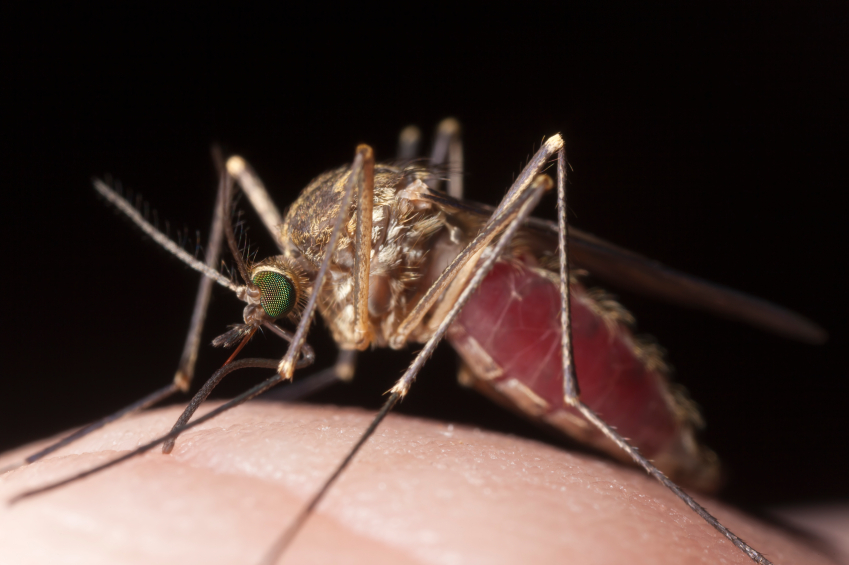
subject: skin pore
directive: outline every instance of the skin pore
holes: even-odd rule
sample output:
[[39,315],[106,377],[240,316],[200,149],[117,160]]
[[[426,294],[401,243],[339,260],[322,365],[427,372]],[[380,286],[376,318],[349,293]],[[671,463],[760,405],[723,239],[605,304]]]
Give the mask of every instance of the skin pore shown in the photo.
[[[645,473],[590,455],[572,453],[526,439],[391,414],[328,494],[279,563],[423,563],[599,563],[752,563],[748,558]],[[255,401],[226,413],[183,434],[171,455],[163,455],[158,449],[79,482],[13,505],[0,505],[0,562],[115,564],[256,563],[367,426],[372,415],[363,410]],[[105,461],[169,429],[181,411],[174,406],[119,421],[38,462],[0,476],[0,496],[4,501],[24,490],[48,483]],[[696,498],[724,524],[776,563],[838,563],[794,535],[760,522],[705,496]],[[0,456],[0,466],[35,450],[36,444]]]

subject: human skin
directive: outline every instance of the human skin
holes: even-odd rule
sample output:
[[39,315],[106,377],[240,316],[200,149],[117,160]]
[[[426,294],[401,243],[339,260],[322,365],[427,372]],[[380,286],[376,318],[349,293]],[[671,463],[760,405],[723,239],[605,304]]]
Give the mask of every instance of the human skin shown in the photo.
[[[279,563],[422,563],[505,563],[637,564],[752,563],[745,555],[644,472],[590,455],[571,453],[530,440],[391,414],[334,486]],[[7,564],[121,564],[256,563],[353,444],[373,415],[362,410],[254,401],[184,433],[170,456],[158,449],[68,486],[10,505],[0,505],[0,562]],[[37,487],[110,459],[170,429],[181,410],[169,407],[122,420],[44,459],[0,476],[0,499],[7,500],[26,489]],[[834,562],[788,532],[764,524],[707,496],[696,498],[723,523],[777,564]],[[42,442],[0,456],[0,468],[36,449]]]

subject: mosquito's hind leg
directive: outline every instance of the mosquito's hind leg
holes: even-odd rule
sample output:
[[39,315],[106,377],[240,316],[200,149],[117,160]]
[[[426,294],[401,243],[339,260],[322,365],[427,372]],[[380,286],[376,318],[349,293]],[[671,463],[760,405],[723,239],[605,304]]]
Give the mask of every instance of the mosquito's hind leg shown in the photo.
[[677,485],[669,479],[624,438],[585,404],[581,401],[579,385],[573,361],[570,309],[569,267],[568,254],[568,230],[565,186],[566,178],[566,164],[565,153],[561,150],[558,155],[558,180],[557,205],[559,228],[559,282],[561,302],[561,324],[563,329],[561,341],[561,350],[563,370],[563,385],[565,401],[579,411],[590,422],[632,458],[635,462],[669,489],[709,524],[721,533],[755,562],[765,565],[771,564],[762,554],[751,547],[723,525]]
[[[463,149],[461,139],[461,128],[459,122],[453,118],[446,118],[438,125],[431,156],[431,164],[436,170],[447,169],[448,187],[447,192],[452,198],[463,199]],[[437,176],[433,188],[438,188],[441,183]]]
[[[434,189],[439,189],[443,180],[442,173],[448,172],[448,194],[457,199],[463,199],[463,151],[461,139],[461,128],[459,122],[453,118],[446,118],[439,123],[430,156],[430,166],[438,173],[428,177],[427,184]],[[421,131],[417,126],[411,125],[403,129],[399,136],[397,155],[397,160],[402,162],[414,160],[417,156],[421,140]]]
[[417,157],[421,139],[421,131],[416,125],[411,125],[404,128],[400,133],[399,138],[396,159],[401,162],[414,160]]

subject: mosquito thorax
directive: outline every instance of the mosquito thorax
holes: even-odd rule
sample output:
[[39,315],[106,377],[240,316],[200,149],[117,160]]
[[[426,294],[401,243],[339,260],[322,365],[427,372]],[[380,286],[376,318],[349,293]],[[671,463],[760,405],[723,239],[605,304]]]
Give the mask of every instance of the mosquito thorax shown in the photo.
[[[456,253],[434,248],[435,242],[440,239],[445,227],[445,216],[438,206],[424,196],[430,193],[423,181],[435,175],[435,171],[415,163],[403,166],[375,163],[374,168],[374,189],[368,287],[368,311],[370,346],[388,347],[390,337],[432,281],[431,265],[447,265]],[[362,349],[362,336],[352,329],[355,313],[355,208],[340,209],[351,168],[346,166],[325,173],[313,179],[290,206],[280,227],[278,244],[285,254],[312,278],[316,276],[326,254],[331,253],[328,279],[323,283],[317,309],[326,322],[336,342],[344,349]],[[341,213],[345,219],[341,236],[333,249],[328,249],[335,218]],[[429,328],[416,328],[423,331],[412,338],[419,341],[428,337]]]

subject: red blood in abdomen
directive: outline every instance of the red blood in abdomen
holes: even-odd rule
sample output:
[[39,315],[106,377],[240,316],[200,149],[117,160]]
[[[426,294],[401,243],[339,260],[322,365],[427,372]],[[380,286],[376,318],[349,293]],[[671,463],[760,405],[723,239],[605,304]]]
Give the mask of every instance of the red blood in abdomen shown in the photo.
[[[517,379],[548,403],[548,414],[563,409],[578,413],[564,405],[563,392],[559,291],[551,280],[520,264],[499,262],[484,280],[456,321],[487,353],[504,370],[494,383]],[[631,331],[621,323],[609,325],[591,307],[592,302],[581,285],[572,285],[571,313],[574,357],[581,398],[587,405],[649,456],[659,453],[674,440],[680,426],[664,391],[667,384],[663,375],[646,367],[636,355]]]

